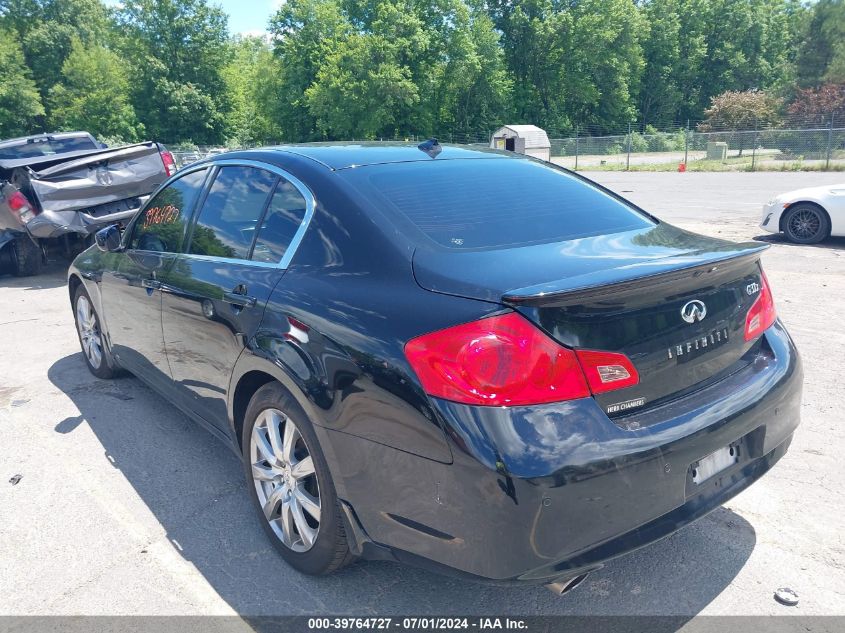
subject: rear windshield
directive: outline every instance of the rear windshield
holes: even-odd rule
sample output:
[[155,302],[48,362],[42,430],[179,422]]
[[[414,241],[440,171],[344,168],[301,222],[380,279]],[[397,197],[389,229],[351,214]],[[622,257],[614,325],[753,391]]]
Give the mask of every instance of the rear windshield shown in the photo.
[[441,246],[456,249],[477,249],[515,246],[560,241],[645,228],[653,225],[652,221],[639,212],[600,190],[567,173],[530,160],[510,159],[477,159],[416,162],[381,165],[347,170],[342,174],[355,183],[361,192],[374,194],[428,237]]
[[85,150],[99,149],[98,145],[89,137],[73,137],[60,139],[37,139],[31,142],[25,141],[18,145],[4,147],[0,147],[0,159],[17,159],[33,157],[32,158]]

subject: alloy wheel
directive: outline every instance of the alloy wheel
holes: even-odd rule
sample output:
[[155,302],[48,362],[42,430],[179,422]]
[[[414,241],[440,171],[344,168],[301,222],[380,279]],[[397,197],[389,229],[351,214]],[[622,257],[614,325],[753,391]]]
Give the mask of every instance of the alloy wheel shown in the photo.
[[789,218],[789,228],[791,233],[796,237],[803,240],[807,240],[815,237],[821,226],[821,220],[818,213],[811,209],[800,209]]
[[313,546],[319,533],[321,512],[321,498],[312,456],[301,433],[291,418],[278,409],[266,409],[259,414],[251,433],[249,454],[253,481],[265,517],[273,531],[285,546],[296,552],[306,552]]
[[77,327],[84,354],[93,368],[97,369],[101,366],[103,358],[102,341],[98,320],[89,300],[83,293],[78,298],[76,308],[76,319]]

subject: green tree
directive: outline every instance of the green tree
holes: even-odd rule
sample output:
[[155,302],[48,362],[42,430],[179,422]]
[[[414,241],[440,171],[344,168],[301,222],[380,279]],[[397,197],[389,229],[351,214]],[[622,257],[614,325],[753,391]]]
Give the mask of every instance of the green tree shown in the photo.
[[129,68],[116,53],[98,45],[85,46],[80,40],[75,40],[62,68],[62,81],[51,89],[49,98],[50,108],[50,125],[52,129],[67,130],[76,129],[87,130],[96,136],[117,138],[127,141],[137,141],[143,134],[143,127],[138,121],[133,108],[129,101]]
[[318,130],[327,136],[341,138],[375,138],[378,133],[397,128],[402,109],[406,109],[419,101],[419,93],[408,68],[401,65],[398,60],[399,52],[396,42],[380,34],[352,34],[328,57],[318,73],[315,81],[305,92],[309,113],[316,119]]
[[456,34],[449,59],[445,66],[440,80],[442,95],[436,116],[440,131],[446,131],[460,139],[481,131],[489,130],[505,122],[511,111],[513,82],[507,70],[502,50],[492,21],[486,13],[476,12],[470,15],[460,32]]
[[644,21],[649,27],[648,35],[643,41],[644,70],[638,101],[642,124],[674,122],[681,108],[683,97],[681,75],[683,62],[681,48],[681,18],[679,14],[680,1],[676,0],[653,0],[642,7]]
[[799,84],[805,87],[818,86],[824,82],[845,83],[845,0],[818,0],[812,7],[797,62],[797,73]]
[[492,0],[489,9],[498,29],[502,32],[502,41],[506,59],[514,81],[514,107],[517,120],[537,124],[552,130],[570,129],[576,125],[593,125],[597,130],[618,128],[634,118],[643,62],[641,40],[644,28],[642,17],[633,0],[584,0],[562,4],[551,0],[527,0],[518,4],[505,0]]
[[570,12],[556,10],[551,0],[532,0],[516,3],[505,0],[491,0],[488,9],[496,27],[502,34],[502,45],[508,69],[513,79],[513,113],[517,122],[529,122],[555,130],[570,128],[572,124],[565,102],[567,90],[565,81],[570,72],[575,79],[577,71],[567,58],[566,42],[573,28],[573,17]]
[[643,69],[643,56],[641,41],[646,26],[633,0],[581,0],[573,5],[574,20],[572,36],[567,48],[566,60],[576,60],[574,69],[567,72],[567,110],[580,121],[606,129],[618,128],[636,118],[636,98],[640,88],[640,79]]
[[[689,17],[697,26],[690,31],[697,33],[702,26],[706,47],[706,55],[695,73],[696,81],[705,88],[699,92],[696,102],[690,103],[688,113],[696,119],[708,105],[709,98],[727,91],[764,90],[781,86],[790,78],[792,64],[797,53],[797,32],[804,11],[797,0],[709,0],[705,2],[696,1],[695,8],[701,13]],[[682,34],[688,31],[682,25]]]
[[222,71],[229,58],[227,16],[220,8],[211,6],[204,0],[125,0],[115,15],[122,35],[121,48],[132,62],[137,76],[134,86],[133,102],[137,113],[152,137],[165,142],[191,141],[210,144],[223,142],[225,134],[225,118],[230,106]]
[[232,145],[258,144],[281,140],[283,134],[277,118],[282,102],[281,98],[282,68],[268,43],[262,38],[236,36],[231,43],[232,53],[230,61],[221,71],[230,101],[231,110],[227,118],[227,139]]
[[494,127],[509,108],[511,85],[493,24],[485,13],[472,11],[463,0],[442,0],[428,3],[403,0],[292,0],[281,7],[271,24],[276,44],[275,50],[282,66],[282,91],[287,97],[282,109],[281,127],[296,140],[319,138],[373,138],[399,135],[464,134]]
[[22,49],[15,32],[0,28],[0,66],[3,70],[3,78],[0,82],[0,138],[28,134],[36,126],[38,118],[44,115],[44,110],[39,94],[28,67],[26,66]]
[[279,90],[281,99],[277,120],[287,139],[294,142],[318,139],[316,118],[310,111],[305,95],[306,90],[314,83],[325,60],[332,56],[339,44],[351,34],[352,26],[336,0],[287,0],[271,19],[270,30],[275,43],[274,52],[282,69]]
[[0,24],[16,31],[22,44],[25,58],[43,99],[48,95],[50,89],[61,80],[61,73],[64,62],[70,53],[75,40],[80,40],[85,44],[101,43],[108,38],[110,25],[107,10],[100,0],[5,0],[6,6]]

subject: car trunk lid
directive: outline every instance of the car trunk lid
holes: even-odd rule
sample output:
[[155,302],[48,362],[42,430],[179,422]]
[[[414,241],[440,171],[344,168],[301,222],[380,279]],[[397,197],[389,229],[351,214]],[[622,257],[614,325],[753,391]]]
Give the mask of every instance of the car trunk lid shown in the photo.
[[82,156],[71,157],[60,155],[32,159],[25,165],[15,164],[12,179],[42,211],[68,211],[85,210],[116,201],[135,198],[149,194],[168,177],[156,143],[147,142],[118,148],[87,152]]
[[758,295],[761,285],[760,253],[767,247],[756,243],[736,244],[692,234],[663,223],[648,229],[542,245],[492,251],[415,252],[414,269],[418,283],[429,290],[501,303],[516,309],[560,343],[571,348],[623,353],[631,360],[640,378],[636,385],[596,395],[596,400],[613,417],[674,398],[707,384],[744,366],[752,359],[755,342],[744,340],[745,316]]

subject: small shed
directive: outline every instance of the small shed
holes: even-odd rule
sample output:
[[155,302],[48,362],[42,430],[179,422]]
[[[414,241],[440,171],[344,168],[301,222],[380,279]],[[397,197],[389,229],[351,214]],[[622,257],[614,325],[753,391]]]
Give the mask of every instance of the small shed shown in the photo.
[[490,147],[494,149],[501,149],[529,155],[546,161],[550,161],[550,142],[546,133],[543,129],[533,125],[506,125],[495,131],[491,140]]

